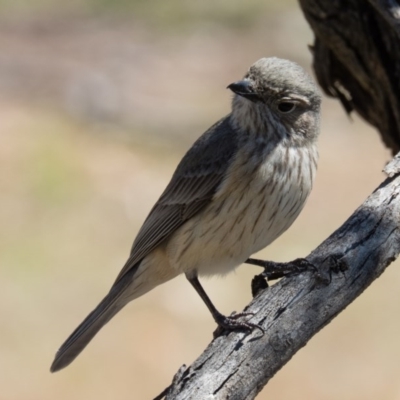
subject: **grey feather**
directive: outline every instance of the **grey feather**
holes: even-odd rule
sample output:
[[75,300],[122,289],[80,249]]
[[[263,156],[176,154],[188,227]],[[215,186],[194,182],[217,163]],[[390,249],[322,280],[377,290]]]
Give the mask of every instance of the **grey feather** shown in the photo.
[[116,280],[117,283],[128,271],[188,220],[204,208],[211,201],[213,196],[224,177],[230,161],[236,152],[238,144],[237,133],[232,126],[229,115],[208,129],[193,145],[180,162],[169,184],[149,214],[138,234],[133,244],[129,258]]

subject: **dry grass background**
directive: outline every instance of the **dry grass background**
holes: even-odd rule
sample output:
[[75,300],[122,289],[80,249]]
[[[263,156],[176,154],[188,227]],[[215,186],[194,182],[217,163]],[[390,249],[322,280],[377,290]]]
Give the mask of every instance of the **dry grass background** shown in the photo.
[[[229,111],[230,95],[224,87],[241,76],[250,64],[264,55],[291,58],[308,68],[311,60],[306,47],[313,38],[294,0],[277,7],[262,1],[251,16],[249,26],[236,26],[244,7],[225,25],[211,18],[212,10],[199,12],[192,27],[177,28],[174,20],[161,29],[162,13],[153,21],[150,6],[144,14],[115,15],[111,18],[58,13],[31,16],[21,4],[3,13],[0,34],[0,325],[0,400],[93,399],[150,399],[167,386],[180,364],[191,363],[208,343],[215,326],[202,301],[182,276],[132,303],[107,325],[72,366],[52,376],[47,370],[59,345],[106,293],[125,260],[138,229],[190,143],[220,117]],[[398,342],[400,331],[400,275],[397,262],[354,303],[321,332],[284,367],[259,395],[259,399],[362,400],[400,400],[400,346]],[[373,130],[355,116],[351,122],[335,100],[324,99],[319,170],[315,188],[303,213],[290,230],[258,256],[283,261],[304,256],[339,226],[383,179],[381,169],[390,156]],[[231,276],[206,281],[204,286],[220,310],[226,313],[241,309],[250,299],[250,281],[258,268],[243,265]],[[220,8],[239,7],[222,1]],[[40,2],[39,10],[46,9],[46,2]]]

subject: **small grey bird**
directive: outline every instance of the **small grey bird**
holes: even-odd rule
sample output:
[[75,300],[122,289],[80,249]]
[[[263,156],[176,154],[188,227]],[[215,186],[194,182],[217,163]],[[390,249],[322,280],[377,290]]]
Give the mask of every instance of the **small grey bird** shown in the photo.
[[58,351],[51,367],[52,373],[70,364],[104,325],[128,303],[159,285],[183,273],[204,301],[218,325],[226,329],[251,328],[256,326],[239,320],[245,314],[238,314],[228,317],[219,313],[200,284],[198,275],[226,274],[247,260],[250,255],[266,247],[284,232],[294,221],[303,207],[312,187],[317,167],[317,140],[319,129],[321,96],[311,77],[296,63],[277,58],[262,58],[252,65],[243,79],[228,86],[234,93],[231,113],[216,123],[197,140],[179,164],[170,182],[146,219],[133,244],[129,258],[107,295],[70,336]]

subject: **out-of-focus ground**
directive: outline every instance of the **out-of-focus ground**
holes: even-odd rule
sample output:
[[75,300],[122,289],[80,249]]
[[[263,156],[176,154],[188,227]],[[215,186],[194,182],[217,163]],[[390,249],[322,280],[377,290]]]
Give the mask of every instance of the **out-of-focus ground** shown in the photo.
[[[311,59],[307,47],[313,37],[294,0],[278,3],[263,1],[209,1],[133,2],[129,8],[120,0],[112,10],[109,2],[72,2],[67,10],[49,0],[40,2],[4,1],[0,10],[0,400],[84,399],[151,399],[165,388],[180,365],[191,363],[209,342],[215,326],[205,306],[182,276],[162,286],[128,306],[104,329],[70,367],[52,376],[48,371],[55,352],[67,336],[107,292],[125,260],[141,223],[168,181],[178,161],[196,137],[229,110],[231,94],[224,87],[241,77],[251,63],[264,55],[290,58],[309,68]],[[277,374],[257,398],[262,399],[353,400],[400,399],[400,319],[400,273],[396,262],[362,296],[313,339]],[[258,256],[283,261],[304,256],[336,229],[383,179],[382,168],[390,157],[375,132],[355,116],[350,121],[336,101],[324,99],[319,172],[315,188],[303,213],[289,231]],[[225,279],[215,278],[203,283],[217,307],[225,313],[241,309],[250,299],[250,280],[259,269],[244,265]]]

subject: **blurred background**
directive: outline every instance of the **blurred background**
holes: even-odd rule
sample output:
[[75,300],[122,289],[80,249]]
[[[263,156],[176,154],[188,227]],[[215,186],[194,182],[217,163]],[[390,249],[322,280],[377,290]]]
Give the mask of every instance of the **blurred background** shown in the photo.
[[[230,110],[231,95],[225,86],[241,77],[252,63],[265,55],[290,58],[310,70],[311,57],[307,47],[314,39],[295,0],[205,0],[201,1],[179,0],[72,0],[66,3],[53,0],[1,0],[0,9],[0,400],[75,399],[152,399],[164,389],[182,363],[190,364],[210,341],[215,324],[199,297],[182,276],[160,287],[130,305],[108,324],[70,367],[52,376],[48,371],[55,352],[70,333],[107,292],[128,255],[132,241],[153,203],[157,200],[184,152],[202,132]],[[400,322],[400,273],[397,261],[386,273],[291,360],[267,385],[258,399],[359,400],[400,399]],[[383,179],[382,169],[391,154],[383,147],[376,132],[355,116],[347,117],[338,102],[324,98],[320,150],[320,165],[315,188],[303,213],[288,232],[258,256],[283,262],[306,255],[347,219],[352,212]],[[250,280],[259,269],[244,265],[224,279],[214,278],[203,283],[217,307],[226,314],[241,309],[250,301]]]

